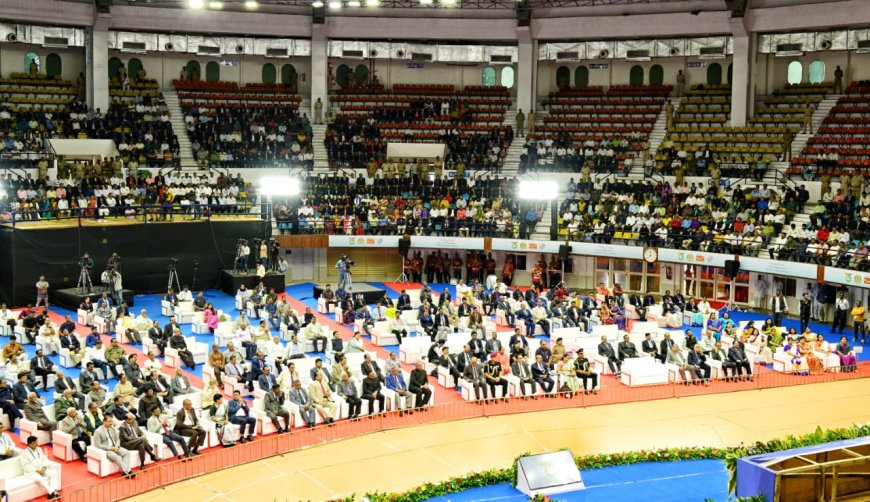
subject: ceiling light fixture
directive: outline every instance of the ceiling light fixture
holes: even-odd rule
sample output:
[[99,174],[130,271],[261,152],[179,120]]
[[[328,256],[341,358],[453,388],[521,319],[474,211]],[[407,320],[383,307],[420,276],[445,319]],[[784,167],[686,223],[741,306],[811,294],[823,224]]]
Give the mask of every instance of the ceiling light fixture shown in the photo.
[[188,6],[193,9],[199,9],[203,7],[204,5],[204,0],[188,0]]
[[211,0],[209,3],[209,8],[219,10],[223,8],[223,4],[221,1],[217,0]]
[[332,9],[336,10],[341,8],[342,6],[342,2],[338,0],[330,0],[328,4],[329,8]]
[[349,0],[348,3],[348,7],[359,7],[361,6],[361,2],[358,0]]
[[366,5],[369,7],[375,7],[379,6],[379,0],[366,0]]
[[324,5],[323,1],[319,0],[314,0],[316,1],[312,2],[312,7],[315,8],[322,8]]
[[257,1],[255,0],[246,0],[244,4],[246,9],[251,9],[249,10],[257,9],[259,5]]
[[452,7],[456,5],[457,1],[458,0],[440,0],[441,4],[446,7]]
[[434,0],[419,0],[420,5],[432,5],[433,1]]

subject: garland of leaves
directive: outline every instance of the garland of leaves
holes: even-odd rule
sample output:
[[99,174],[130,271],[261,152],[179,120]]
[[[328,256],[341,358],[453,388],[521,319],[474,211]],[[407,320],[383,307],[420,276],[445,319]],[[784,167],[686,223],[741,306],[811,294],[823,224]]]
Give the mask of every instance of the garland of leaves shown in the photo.
[[[579,470],[584,470],[634,464],[644,462],[672,462],[690,460],[717,459],[724,460],[729,474],[729,492],[734,493],[736,489],[736,472],[737,460],[743,457],[815,445],[824,443],[861,437],[870,436],[870,423],[837,429],[823,430],[819,426],[814,432],[798,436],[791,435],[765,442],[757,442],[747,446],[741,444],[736,447],[726,448],[711,447],[665,448],[609,454],[588,455],[575,457],[575,462]],[[508,482],[515,487],[517,482],[517,464],[519,458],[531,454],[527,452],[516,457],[509,468],[493,469],[471,473],[464,476],[454,477],[438,483],[426,483],[410,490],[400,493],[371,492],[364,495],[372,502],[417,502],[470,489]],[[355,498],[355,494],[343,499],[336,499],[342,502],[352,502]],[[740,500],[752,501],[760,499],[755,496]],[[550,500],[543,496],[540,500]]]

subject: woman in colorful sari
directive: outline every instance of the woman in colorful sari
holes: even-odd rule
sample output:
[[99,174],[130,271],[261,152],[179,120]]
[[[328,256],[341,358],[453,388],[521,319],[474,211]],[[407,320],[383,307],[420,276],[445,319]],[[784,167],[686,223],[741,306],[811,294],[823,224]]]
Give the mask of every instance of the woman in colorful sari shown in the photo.
[[573,397],[575,392],[580,388],[581,383],[574,370],[574,366],[570,355],[566,353],[556,365],[556,370],[562,380],[562,385],[559,390],[561,392],[565,392],[565,397],[569,398]]
[[722,314],[721,319],[722,326],[724,332],[732,328],[736,328],[736,323],[731,318],[730,313],[726,311]]
[[785,371],[803,375],[807,375],[809,371],[805,358],[801,356],[799,345],[790,336],[783,348],[784,352],[792,357],[789,360],[791,367],[786,367]]
[[356,317],[352,295],[348,294],[342,303],[342,323],[346,325],[354,324]]
[[816,375],[823,373],[823,363],[816,355],[813,350],[813,346],[807,338],[803,338],[798,345],[799,354],[805,361],[810,374]]
[[611,310],[611,314],[615,321],[620,331],[626,331],[626,318],[618,308],[618,306],[614,304]]
[[[710,318],[707,322],[707,332],[711,333],[716,341],[720,341],[723,331],[723,320],[718,317],[715,311],[710,313]],[[699,314],[694,314],[693,316]]]
[[815,342],[811,344],[813,346],[814,350],[821,359],[825,367],[835,367],[840,363],[839,358],[834,352],[835,347],[827,343],[822,335],[818,334],[815,339]]
[[220,317],[214,307],[210,302],[203,311],[203,320],[208,327],[210,332],[214,333],[220,321]]
[[844,372],[851,372],[856,371],[857,360],[851,346],[849,345],[846,337],[841,337],[839,344],[835,347],[835,353],[838,357],[840,361],[841,369]]
[[611,315],[611,311],[608,305],[605,303],[599,310],[599,314],[602,325],[611,325],[616,323],[615,319]]

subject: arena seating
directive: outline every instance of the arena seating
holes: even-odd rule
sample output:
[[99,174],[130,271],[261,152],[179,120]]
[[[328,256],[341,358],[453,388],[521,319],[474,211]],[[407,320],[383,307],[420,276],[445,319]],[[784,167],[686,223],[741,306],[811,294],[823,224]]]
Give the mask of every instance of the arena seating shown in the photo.
[[793,159],[788,173],[792,175],[803,175],[807,169],[821,176],[827,174],[833,177],[837,177],[846,172],[854,175],[865,176],[865,169],[870,167],[870,108],[870,82],[853,82],[839,99],[814,136],[810,137],[800,155]]
[[438,179],[432,180],[413,177],[379,179],[369,186],[361,176],[355,183],[340,172],[330,175],[304,178],[302,184],[306,192],[298,198],[275,203],[275,213],[279,230],[290,233],[316,233],[358,235],[391,235],[408,233],[417,235],[512,236],[519,230],[519,211],[514,198],[514,180],[505,178],[496,179],[484,178],[477,180],[472,188],[463,177],[448,181]]
[[669,94],[672,90],[672,86],[647,86],[617,85],[609,88],[606,92],[600,87],[587,87],[564,90],[552,93],[541,104],[549,110],[543,118],[543,124],[536,126],[534,134],[529,134],[519,170],[568,171],[579,172],[581,167],[588,162],[595,170],[623,171],[627,160],[630,168],[631,163],[646,147],[648,138]]
[[248,84],[241,87],[233,82],[208,82],[185,80],[176,80],[172,83],[178,91],[180,105],[185,115],[185,121],[194,156],[201,167],[213,166],[242,167],[274,167],[279,166],[313,168],[312,133],[308,117],[299,113],[299,105],[301,98],[293,87],[277,84]]
[[364,167],[373,160],[379,165],[384,161],[388,142],[446,143],[448,150],[444,160],[447,169],[456,169],[462,171],[466,168],[498,170],[503,163],[505,154],[513,139],[513,129],[503,124],[504,116],[511,104],[510,92],[503,87],[467,86],[459,91],[451,85],[422,85],[398,84],[391,89],[376,86],[363,88],[343,89],[330,96],[330,101],[340,108],[326,134],[325,144],[331,167]]

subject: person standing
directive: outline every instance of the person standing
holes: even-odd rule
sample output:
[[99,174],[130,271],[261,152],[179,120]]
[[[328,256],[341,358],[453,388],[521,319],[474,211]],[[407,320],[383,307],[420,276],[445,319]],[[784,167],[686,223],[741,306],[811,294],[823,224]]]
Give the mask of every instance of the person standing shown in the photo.
[[516,136],[521,138],[524,134],[525,116],[521,108],[517,112],[515,119],[516,125]]
[[769,288],[769,284],[763,275],[758,274],[757,279],[754,285],[754,293],[752,297],[750,306],[754,308],[762,308],[765,303]]
[[776,294],[771,302],[771,311],[775,327],[776,326],[782,326],[782,317],[788,313],[788,306],[785,298],[782,293],[782,289],[777,289]]
[[813,301],[809,292],[804,292],[799,304],[800,326],[799,333],[804,333],[809,325]]
[[314,125],[318,125],[322,124],[323,106],[323,102],[322,104],[321,98],[317,98],[317,99],[314,105]]
[[864,323],[865,321],[865,310],[862,301],[858,300],[851,311],[851,315],[853,320],[853,342],[858,342],[858,335],[860,332],[861,338],[861,343],[864,344],[866,335]]
[[532,136],[535,132],[535,112],[536,111],[532,110],[528,113],[527,119],[528,125],[528,134]]
[[37,309],[42,302],[45,308],[49,307],[49,300],[48,296],[49,284],[46,280],[45,276],[41,275],[36,283],[37,295],[37,299],[35,305]]
[[677,96],[680,97],[684,94],[685,90],[685,76],[681,69],[676,76],[677,90]]
[[837,329],[839,326],[841,336],[843,334],[846,322],[846,317],[850,310],[850,304],[844,292],[840,292],[835,302],[835,311],[833,320],[831,333],[833,334],[837,333]]
[[837,64],[834,74],[833,94],[841,94],[843,90],[843,85],[842,87],[843,81],[844,73],[840,66]]

